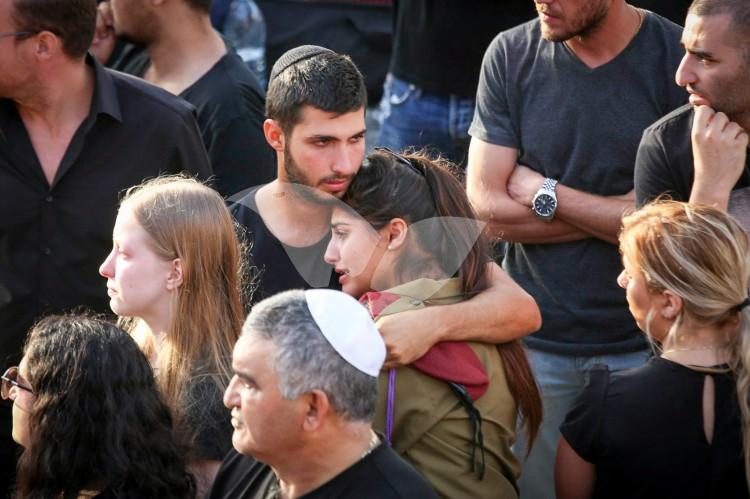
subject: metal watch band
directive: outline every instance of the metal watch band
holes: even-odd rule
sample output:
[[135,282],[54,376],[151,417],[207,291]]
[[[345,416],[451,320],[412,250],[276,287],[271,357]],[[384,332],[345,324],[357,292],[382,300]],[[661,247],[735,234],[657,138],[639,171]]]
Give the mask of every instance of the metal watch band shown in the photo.
[[551,178],[545,178],[542,187],[543,190],[553,191],[553,193],[558,182],[558,181]]

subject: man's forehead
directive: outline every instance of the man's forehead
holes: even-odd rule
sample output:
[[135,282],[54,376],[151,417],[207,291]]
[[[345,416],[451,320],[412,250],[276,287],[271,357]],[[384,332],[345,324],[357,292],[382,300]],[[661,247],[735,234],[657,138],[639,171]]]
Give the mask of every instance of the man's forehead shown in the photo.
[[365,127],[365,107],[347,113],[341,114],[326,111],[307,105],[301,109],[300,116],[300,120],[295,126],[295,132],[299,131],[305,135],[337,136],[352,136],[364,131]]
[[689,13],[686,19],[682,37],[682,43],[687,47],[709,45],[715,46],[723,44],[730,44],[731,40],[728,32],[728,28],[732,20],[729,14],[717,14],[705,16]]
[[270,358],[275,351],[275,346],[271,341],[261,338],[249,331],[242,334],[235,344],[232,357],[232,363],[234,368],[257,368],[260,360],[265,365],[270,362]]

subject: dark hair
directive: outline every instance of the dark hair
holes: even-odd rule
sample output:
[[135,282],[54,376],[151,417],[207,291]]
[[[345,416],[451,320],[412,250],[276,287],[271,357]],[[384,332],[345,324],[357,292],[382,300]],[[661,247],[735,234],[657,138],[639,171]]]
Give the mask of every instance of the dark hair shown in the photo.
[[750,49],[747,44],[750,44],[750,2],[747,0],[694,0],[688,10],[688,14],[692,14],[703,17],[707,16],[722,15],[726,14],[730,17],[728,28],[729,33],[737,38],[738,46],[742,52],[746,63],[750,65]]
[[[348,205],[377,230],[383,227],[394,218],[403,218],[409,225],[440,216],[440,223],[448,223],[442,230],[417,230],[415,242],[421,247],[417,250],[426,252],[439,262],[452,262],[456,248],[466,248],[469,253],[461,261],[455,276],[461,279],[466,294],[473,294],[487,287],[487,264],[490,260],[489,241],[483,231],[475,241],[475,232],[457,229],[449,222],[456,218],[474,220],[478,218],[469,202],[463,186],[458,177],[460,170],[453,164],[440,158],[430,159],[424,151],[399,156],[385,150],[376,149],[367,156],[342,199]],[[542,418],[542,403],[538,388],[520,342],[512,341],[498,346],[510,391],[517,403],[529,437],[529,449],[537,434]],[[415,270],[420,268],[419,260],[426,260],[417,256],[411,259],[406,255],[407,264],[395,269],[397,275],[411,274],[410,278],[416,278]]]
[[212,5],[212,0],[185,0],[188,5],[195,10],[201,12],[209,13]]
[[29,419],[30,442],[18,461],[18,495],[22,498],[76,498],[80,490],[106,488],[119,498],[189,498],[194,496],[194,480],[186,471],[183,453],[174,440],[171,414],[159,394],[149,362],[131,337],[113,324],[90,316],[50,316],[37,323],[30,332],[24,349],[29,381],[36,396]]
[[97,10],[96,0],[13,0],[14,7],[12,17],[19,30],[35,33],[43,31],[50,31],[56,35],[62,40],[64,53],[73,58],[81,58],[85,56],[93,40],[96,22]]
[[330,52],[325,52],[305,59],[286,68],[270,81],[266,96],[266,114],[268,118],[275,120],[287,135],[300,120],[301,108],[308,105],[323,111],[339,115],[363,109],[367,102],[367,97],[364,78],[353,62],[348,56]]

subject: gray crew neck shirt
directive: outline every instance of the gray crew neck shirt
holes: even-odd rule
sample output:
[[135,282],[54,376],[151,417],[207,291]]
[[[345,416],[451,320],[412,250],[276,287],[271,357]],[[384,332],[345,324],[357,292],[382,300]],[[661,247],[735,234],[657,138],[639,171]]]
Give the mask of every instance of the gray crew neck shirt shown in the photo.
[[[477,108],[469,134],[488,143],[519,149],[518,162],[571,188],[604,196],[625,194],[633,189],[634,162],[641,135],[646,127],[686,101],[686,92],[675,84],[674,76],[683,53],[680,44],[681,27],[649,11],[644,11],[643,25],[629,45],[611,61],[594,69],[588,68],[563,42],[552,42],[542,38],[538,19],[501,33],[493,40],[484,57],[477,97]],[[645,340],[629,313],[624,291],[617,286],[616,279],[622,268],[617,246],[594,237],[584,240],[559,244],[512,244],[502,266],[539,303],[543,320],[543,328],[526,340],[530,347],[551,352],[573,355],[595,355],[635,351],[645,346]]]

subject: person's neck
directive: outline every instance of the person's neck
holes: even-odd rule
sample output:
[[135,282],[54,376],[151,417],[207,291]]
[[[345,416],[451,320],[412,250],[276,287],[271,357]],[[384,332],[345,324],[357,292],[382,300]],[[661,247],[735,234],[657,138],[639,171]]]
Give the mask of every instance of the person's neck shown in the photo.
[[630,5],[623,1],[615,1],[609,9],[606,15],[594,29],[582,36],[575,36],[564,42],[588,68],[594,68],[605,64],[613,59],[623,51],[638,33],[646,16],[645,12]]
[[333,427],[327,436],[320,435],[304,449],[293,459],[286,459],[276,465],[269,463],[279,480],[281,493],[284,499],[294,499],[318,488],[328,482],[359,461],[373,450],[373,432],[370,425],[365,423],[348,423],[343,426]]
[[168,22],[161,24],[157,39],[147,45],[147,50],[151,64],[144,75],[144,79],[177,95],[193,84],[211,69],[227,52],[226,44],[219,34],[212,28],[209,15],[198,15],[185,5],[184,7],[173,9]]
[[153,348],[151,361],[153,365],[156,365],[161,347],[168,333],[170,319],[168,314],[156,314],[145,317],[141,317],[136,327],[137,337],[142,346],[149,345]]
[[32,123],[50,130],[50,135],[55,136],[61,131],[76,127],[83,121],[90,112],[95,84],[94,70],[82,59],[78,61],[66,61],[48,69],[49,78],[44,75],[38,80],[38,84],[21,90],[19,95],[13,98],[20,116],[25,123]]
[[299,186],[278,178],[260,189],[257,194],[256,200],[260,214],[269,229],[279,240],[288,245],[298,247],[309,246],[318,242],[327,234],[330,229],[331,207],[304,197],[298,191]]
[[662,357],[677,363],[687,365],[709,367],[724,364],[730,360],[731,354],[729,347],[732,328],[737,326],[728,325],[724,327],[710,326],[684,326],[678,329],[673,336],[674,340],[665,342],[662,351]]

